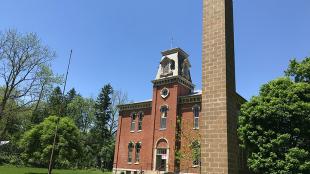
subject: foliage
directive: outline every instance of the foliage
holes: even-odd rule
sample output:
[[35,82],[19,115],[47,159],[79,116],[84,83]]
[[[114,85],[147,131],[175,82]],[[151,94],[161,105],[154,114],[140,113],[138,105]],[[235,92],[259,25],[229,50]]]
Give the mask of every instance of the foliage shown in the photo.
[[286,75],[294,78],[295,82],[310,82],[310,57],[308,57],[306,58],[300,62],[299,62],[295,59],[291,60],[289,66],[288,70],[286,71],[285,72]]
[[109,84],[103,87],[97,98],[95,105],[95,113],[96,123],[95,128],[99,136],[103,139],[110,135],[106,134],[109,132],[108,129],[107,125],[109,121],[111,118],[111,112],[110,108],[111,104],[111,95],[113,92],[112,86]]
[[70,89],[66,96],[66,101],[67,103],[71,103],[74,98],[80,96],[79,93],[78,95],[75,89],[76,88],[71,88],[73,89]]
[[[110,133],[109,129],[108,128],[108,124],[111,119],[111,112],[110,108],[111,104],[111,96],[113,92],[112,86],[110,84],[106,84],[101,90],[101,91],[98,96],[95,105],[95,123],[93,128],[91,131],[91,137],[92,147],[96,156],[96,163],[97,167],[102,168],[102,167],[111,169],[113,165],[113,158],[106,158],[106,156],[114,157],[113,156],[114,152],[114,138]],[[107,150],[106,147],[110,147],[112,149]],[[108,146],[111,145],[112,143],[112,146]]]
[[[178,116],[177,118],[176,131],[177,129],[176,140],[176,146],[175,155],[177,167],[180,167],[181,163],[181,161],[185,162],[187,166],[198,165],[199,165],[201,160],[200,139],[200,135],[198,130],[194,129],[193,128],[191,124],[187,124],[185,120],[182,119],[182,116]],[[188,143],[183,143],[186,142]]]
[[75,123],[78,128],[84,133],[88,132],[93,126],[94,124],[95,107],[94,109],[95,102],[93,99],[85,98],[84,98],[80,96],[77,96],[73,98],[69,104],[68,102],[67,111],[67,115],[74,120]]
[[289,78],[280,78],[272,81],[266,84],[261,87],[259,95],[253,98],[242,106],[239,118],[239,126],[238,131],[242,146],[247,150],[249,155],[248,160],[249,168],[255,173],[270,173],[274,174],[291,173],[310,173],[310,131],[309,127],[310,121],[310,82],[307,83],[307,73],[303,74],[304,67],[308,67],[309,59],[300,64],[296,64],[296,61],[291,61],[290,68],[286,73],[294,77],[296,82],[292,82]]
[[66,168],[74,166],[81,152],[81,146],[79,142],[80,140],[80,136],[78,128],[74,124],[74,123],[70,118],[66,117],[59,118],[55,116],[50,116],[41,123],[35,126],[31,129],[25,133],[20,142],[20,148],[24,150],[22,156],[26,163],[36,166],[46,167],[48,163],[52,146],[56,124],[57,121],[59,121],[58,129],[57,144],[55,151],[55,166],[59,168]]
[[63,99],[62,92],[59,86],[55,88],[50,95],[48,100],[49,108],[49,114],[54,115],[65,115],[64,109],[63,106],[63,102],[64,104]]
[[7,32],[0,34],[0,75],[1,79],[4,83],[3,87],[5,91],[2,93],[0,107],[0,120],[4,116],[8,100],[13,100],[20,103],[20,105],[27,105],[32,103],[38,99],[38,95],[40,88],[42,80],[42,72],[49,68],[49,64],[54,57],[55,57],[55,53],[48,48],[49,47],[43,45],[37,35],[33,33],[21,34],[14,30],[8,30]]
[[50,65],[56,54],[42,43],[35,33],[31,33],[21,34],[14,30],[10,30],[0,34],[0,79],[3,83],[0,87],[0,140],[10,141],[9,145],[0,147],[0,163],[19,165],[24,164],[32,166],[42,166],[46,167],[50,156],[52,144],[54,136],[56,121],[59,121],[59,134],[57,138],[56,149],[54,158],[56,167],[66,167],[89,168],[94,167],[112,169],[115,142],[114,141],[115,135],[117,128],[118,110],[117,105],[127,103],[127,95],[121,91],[114,91],[110,84],[104,86],[101,90],[96,100],[81,96],[73,87],[64,95],[62,90],[59,86],[54,87],[63,83],[62,77],[54,74],[50,67]]
[[192,154],[193,164],[198,165],[200,164],[201,154],[201,149],[199,140],[194,140],[190,145],[190,149],[192,150]]

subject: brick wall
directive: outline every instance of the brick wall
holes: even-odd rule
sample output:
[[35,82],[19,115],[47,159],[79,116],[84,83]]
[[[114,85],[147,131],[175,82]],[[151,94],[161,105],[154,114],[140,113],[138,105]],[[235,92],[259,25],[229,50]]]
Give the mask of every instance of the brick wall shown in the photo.
[[[153,130],[152,132],[153,119],[151,113],[151,109],[140,109],[142,110],[128,111],[124,111],[120,113],[118,130],[117,133],[115,153],[114,164],[114,168],[128,169],[145,170],[151,170],[152,166],[151,167],[152,156],[149,154],[152,150],[152,145],[153,135],[152,137]],[[141,150],[140,155],[140,162],[135,164],[135,148],[132,154],[132,163],[128,163],[128,145],[130,141],[136,142],[142,142]],[[130,132],[131,119],[130,114],[133,112],[138,112],[143,110],[144,115],[142,127],[142,131],[137,131],[138,123],[138,118],[136,118],[136,128],[134,132]]]
[[236,114],[235,91],[234,49],[233,28],[233,17],[232,0],[203,0],[203,26],[202,75],[202,110],[200,128],[202,151],[202,173],[238,173],[238,148],[236,131],[237,119]]
[[199,130],[200,129],[194,129],[194,118],[193,109],[192,111],[193,106],[198,105],[200,108],[200,103],[191,103],[189,104],[184,104],[180,105],[180,111],[179,111],[181,118],[181,129],[180,133],[181,137],[180,148],[180,152],[182,156],[180,162],[180,171],[183,173],[200,173],[200,166],[193,166],[192,150],[190,147],[191,143],[196,140],[200,141]]

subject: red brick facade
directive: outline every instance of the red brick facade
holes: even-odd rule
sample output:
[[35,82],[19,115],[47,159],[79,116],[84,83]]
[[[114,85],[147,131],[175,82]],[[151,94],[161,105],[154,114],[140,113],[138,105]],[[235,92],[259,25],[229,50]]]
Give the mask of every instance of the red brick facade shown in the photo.
[[[189,70],[190,66],[188,56],[180,47],[162,52],[162,60],[156,77],[153,81],[153,96],[151,100],[147,101],[128,104],[119,106],[120,110],[118,128],[116,140],[114,164],[114,173],[139,173],[143,171],[145,173],[163,172],[180,173],[200,173],[200,158],[194,157],[194,148],[193,143],[202,141],[199,131],[199,122],[201,106],[201,92],[194,92],[194,86],[192,83]],[[139,127],[139,114],[143,115],[141,123]],[[140,157],[137,162],[136,156]],[[195,125],[195,114],[197,123]],[[138,148],[138,154],[135,153]],[[142,126],[142,130],[138,130]],[[132,148],[132,153],[129,152]],[[134,128],[133,121],[135,122]],[[198,152],[200,153],[200,147]]]

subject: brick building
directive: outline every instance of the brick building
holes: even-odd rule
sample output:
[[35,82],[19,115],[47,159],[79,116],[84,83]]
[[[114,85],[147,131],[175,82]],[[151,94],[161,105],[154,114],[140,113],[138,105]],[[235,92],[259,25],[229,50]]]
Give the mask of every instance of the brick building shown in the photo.
[[162,52],[162,59],[156,77],[153,81],[153,98],[147,101],[120,106],[119,126],[116,141],[114,168],[114,173],[138,173],[142,171],[146,173],[162,173],[166,172],[177,173],[235,174],[249,173],[246,166],[245,153],[238,148],[237,125],[237,117],[241,104],[246,101],[236,93],[234,47],[233,10],[233,0],[203,0],[202,67],[202,92],[195,92],[191,78],[189,57],[180,47]]
[[[119,106],[120,110],[117,135],[116,140],[114,164],[114,173],[139,173],[142,171],[145,173],[162,172],[187,173],[200,173],[200,143],[201,139],[199,131],[200,123],[200,116],[202,96],[201,92],[194,91],[194,85],[191,80],[190,67],[191,67],[188,54],[179,48],[175,48],[162,52],[162,56],[156,77],[153,81],[153,99],[141,102],[127,104]],[[235,93],[236,109],[245,100]]]

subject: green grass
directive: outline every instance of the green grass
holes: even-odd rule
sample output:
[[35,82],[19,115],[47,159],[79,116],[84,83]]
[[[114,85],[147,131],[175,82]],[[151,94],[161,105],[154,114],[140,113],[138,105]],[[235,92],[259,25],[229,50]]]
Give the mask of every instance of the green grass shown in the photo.
[[[47,174],[47,169],[37,168],[18,167],[13,166],[0,166],[0,174]],[[52,173],[55,174],[111,174],[111,172],[102,172],[98,170],[66,170],[54,169]]]

